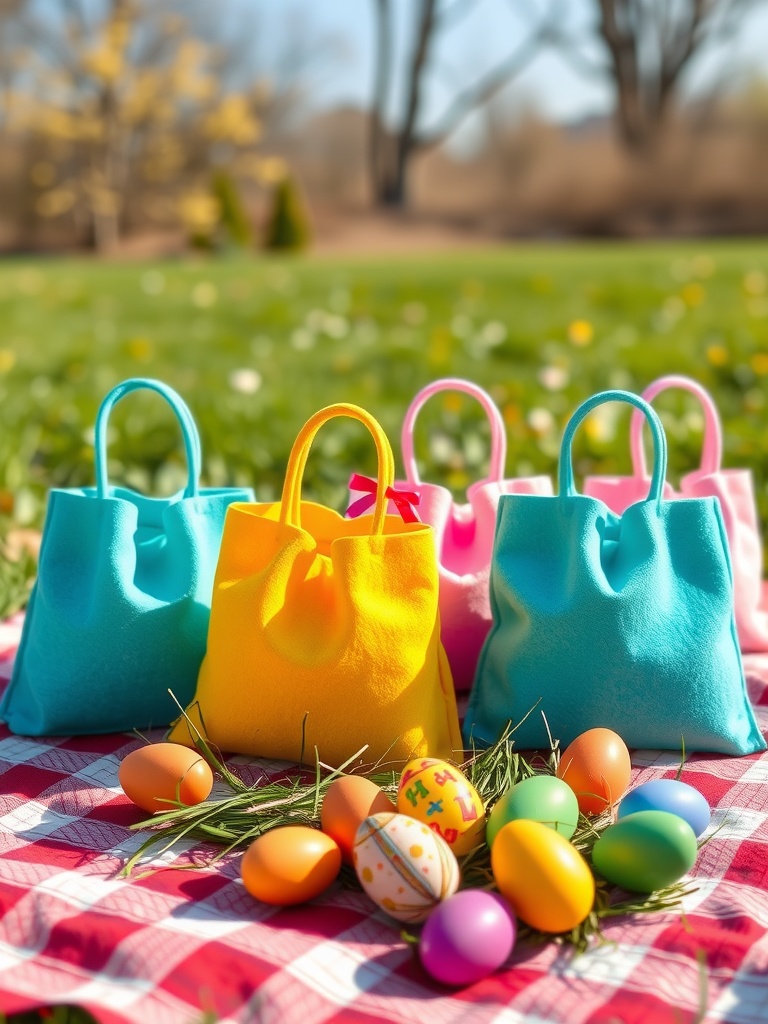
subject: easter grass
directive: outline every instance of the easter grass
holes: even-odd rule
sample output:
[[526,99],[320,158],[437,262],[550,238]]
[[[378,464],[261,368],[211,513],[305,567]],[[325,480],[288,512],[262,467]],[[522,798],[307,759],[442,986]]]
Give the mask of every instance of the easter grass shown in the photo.
[[[271,829],[288,825],[319,826],[321,805],[325,792],[334,780],[344,774],[360,774],[365,746],[336,769],[322,763],[316,748],[314,768],[305,767],[303,740],[300,765],[283,779],[268,779],[250,786],[229,768],[187,717],[196,748],[231,790],[233,795],[188,806],[177,799],[168,803],[170,808],[132,826],[134,830],[152,829],[152,833],[123,866],[122,874],[128,877],[146,856],[159,857],[181,844],[199,841],[218,843],[222,848],[202,864],[207,868],[232,852],[248,846],[255,838]],[[596,942],[605,941],[601,926],[605,920],[622,915],[671,911],[680,908],[684,897],[696,891],[695,886],[675,884],[646,895],[628,894],[596,877],[596,895],[592,911],[580,925],[566,933],[554,935],[521,925],[518,934],[534,942],[552,941],[571,946],[580,953]],[[487,813],[503,793],[520,781],[536,775],[555,775],[559,760],[559,742],[550,740],[550,754],[534,754],[530,760],[514,750],[514,728],[509,725],[496,744],[482,750],[473,749],[470,757],[459,766],[482,799]],[[484,842],[460,859],[463,888],[495,889],[488,846]],[[591,865],[591,852],[599,836],[613,821],[610,810],[594,817],[580,816],[571,842]],[[396,798],[400,772],[380,761],[363,773],[391,797]],[[353,868],[343,866],[340,881],[349,888],[359,886]],[[179,869],[195,869],[202,865],[193,863]],[[416,941],[407,931],[402,933],[405,940]],[[302,725],[302,741],[307,721]]]

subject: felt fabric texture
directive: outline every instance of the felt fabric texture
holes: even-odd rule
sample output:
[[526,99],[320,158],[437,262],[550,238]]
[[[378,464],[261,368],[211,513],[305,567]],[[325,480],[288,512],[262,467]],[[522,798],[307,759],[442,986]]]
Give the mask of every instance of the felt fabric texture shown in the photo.
[[[677,492],[667,483],[664,496],[670,500],[713,496],[719,502],[727,535],[734,581],[734,601],[737,630],[742,652],[768,652],[768,603],[763,595],[762,578],[763,554],[752,476],[748,470],[722,469],[722,429],[717,408],[710,394],[697,382],[684,376],[672,375],[655,380],[641,395],[649,403],[661,392],[671,388],[683,389],[696,396],[701,403],[705,418],[704,442],[700,467],[682,478]],[[643,416],[635,410],[631,424],[631,444],[633,471],[632,477],[588,477],[584,485],[584,492],[605,502],[618,515],[648,492],[648,477],[642,440]]]
[[[467,691],[472,685],[480,652],[492,620],[489,596],[490,565],[498,501],[502,494],[553,494],[552,482],[548,476],[505,479],[506,437],[504,422],[494,401],[483,389],[471,382],[456,378],[446,378],[427,385],[415,396],[405,416],[401,437],[405,479],[394,484],[396,490],[416,491],[420,499],[416,510],[420,520],[432,526],[438,559],[441,638],[448,657],[456,691]],[[431,396],[449,391],[463,393],[475,398],[485,410],[491,426],[491,454],[488,478],[474,483],[467,490],[465,503],[457,503],[448,487],[421,481],[414,453],[414,428],[418,413]],[[389,511],[394,515],[397,510],[390,501]]]
[[[101,403],[95,433],[97,486],[80,489],[53,489],[49,495],[36,582],[31,595],[11,682],[0,704],[0,716],[14,732],[25,735],[79,735],[166,726],[179,712],[168,691],[169,687],[183,704],[192,696],[205,648],[212,586],[226,511],[231,501],[252,498],[250,489],[199,489],[200,441],[189,409],[172,389],[157,381],[133,378],[117,386]],[[189,466],[187,489],[169,498],[146,497],[126,488],[109,486],[106,474],[106,432],[108,415],[115,402],[137,389],[149,389],[162,395],[172,407],[181,425]]]
[[[440,639],[437,566],[430,526],[386,515],[386,490],[395,476],[391,445],[376,420],[357,405],[338,404],[319,411],[305,424],[291,451],[281,502],[233,505],[227,517],[214,587],[208,648],[200,673],[196,696],[187,713],[200,731],[223,750],[243,754],[314,762],[316,748],[321,761],[337,767],[367,745],[358,762],[400,764],[416,756],[449,757],[461,749],[461,738],[450,670]],[[366,426],[376,442],[379,464],[374,515],[349,520],[321,505],[301,500],[301,480],[313,438],[324,423],[338,416],[352,417]],[[190,744],[193,733],[182,716],[171,731],[170,739]]]
[[[464,726],[466,737],[481,745],[493,743],[511,719],[515,744],[522,749],[549,747],[548,729],[563,747],[586,729],[599,726],[615,730],[630,747],[680,750],[684,739],[686,750],[746,754],[765,748],[748,700],[735,628],[730,563],[720,507],[713,497],[668,502],[661,497],[666,469],[666,439],[656,412],[640,397],[620,390],[595,395],[576,410],[566,429],[560,453],[559,494],[555,497],[509,495],[500,499],[491,577],[492,629],[483,648]],[[654,437],[655,463],[648,496],[617,516],[599,499],[575,493],[570,448],[575,429],[593,407],[614,399],[631,403],[646,415]]]

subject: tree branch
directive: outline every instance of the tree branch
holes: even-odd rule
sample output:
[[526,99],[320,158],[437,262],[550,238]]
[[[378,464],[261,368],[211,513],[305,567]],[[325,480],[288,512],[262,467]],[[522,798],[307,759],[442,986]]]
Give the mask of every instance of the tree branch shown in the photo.
[[400,137],[400,146],[399,161],[407,160],[407,155],[415,141],[415,130],[421,102],[421,93],[423,81],[423,72],[427,64],[430,46],[436,23],[436,0],[421,0],[421,12],[416,41],[410,67],[407,89],[408,100],[405,117]]
[[580,41],[568,38],[560,31],[555,29],[548,32],[547,39],[558,51],[563,59],[579,72],[587,77],[604,79],[612,77],[612,69],[609,63],[596,61],[586,56],[579,47]]
[[416,142],[419,149],[431,148],[437,145],[450,135],[471,112],[489,100],[497,93],[514,77],[524,70],[535,57],[546,34],[542,28],[515,52],[475,84],[462,92],[451,104],[432,130],[421,135]]

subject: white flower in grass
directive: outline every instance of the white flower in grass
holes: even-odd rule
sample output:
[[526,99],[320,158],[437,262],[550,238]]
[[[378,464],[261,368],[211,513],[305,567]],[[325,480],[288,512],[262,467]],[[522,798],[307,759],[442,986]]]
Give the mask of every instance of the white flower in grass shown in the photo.
[[507,329],[501,321],[495,320],[486,323],[481,330],[480,334],[480,338],[484,345],[488,347],[495,347],[503,343],[507,336]]
[[473,329],[473,325],[470,318],[463,314],[458,314],[452,318],[450,325],[451,332],[455,337],[463,339],[468,337],[471,333]]
[[345,337],[349,332],[349,323],[345,317],[332,314],[328,314],[325,319],[323,326],[324,333],[330,337],[338,340]]
[[201,281],[196,283],[192,290],[192,303],[199,308],[209,308],[216,304],[218,297],[218,289],[211,281]]
[[545,389],[549,391],[557,391],[566,387],[570,381],[570,376],[567,370],[563,367],[555,365],[550,365],[542,368],[538,376],[540,382]]
[[307,351],[313,348],[316,343],[316,337],[313,332],[305,328],[297,328],[291,333],[290,343],[293,348],[298,351]]
[[255,394],[260,388],[262,384],[262,377],[255,369],[249,368],[240,368],[233,371],[229,376],[229,385],[233,390],[242,394]]
[[555,420],[552,414],[548,409],[541,407],[535,407],[529,413],[527,419],[528,425],[537,435],[542,436],[551,433],[555,428]]
[[316,333],[323,330],[328,313],[324,309],[314,308],[307,313],[304,319],[305,327],[310,331]]

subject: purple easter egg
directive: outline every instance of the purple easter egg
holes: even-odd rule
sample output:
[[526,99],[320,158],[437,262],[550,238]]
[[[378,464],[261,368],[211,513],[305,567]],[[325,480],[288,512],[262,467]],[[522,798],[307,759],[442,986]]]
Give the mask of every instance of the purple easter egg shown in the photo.
[[469,985],[491,974],[503,964],[513,948],[516,936],[516,923],[512,910],[500,895],[480,890],[463,890],[441,902],[430,915],[423,928],[419,944],[419,951],[424,969],[437,981],[454,986]]

